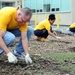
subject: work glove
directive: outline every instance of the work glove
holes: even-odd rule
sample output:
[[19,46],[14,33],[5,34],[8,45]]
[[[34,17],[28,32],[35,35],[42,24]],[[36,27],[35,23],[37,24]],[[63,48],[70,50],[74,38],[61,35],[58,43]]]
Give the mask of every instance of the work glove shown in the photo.
[[11,63],[17,63],[18,61],[16,57],[10,52],[7,54],[8,60],[8,62]]
[[57,34],[54,30],[53,34],[57,35]]
[[27,55],[26,53],[25,58],[26,63],[30,63],[31,64],[32,63],[32,59],[30,57],[28,53]]
[[62,38],[57,36],[55,37],[60,40]]

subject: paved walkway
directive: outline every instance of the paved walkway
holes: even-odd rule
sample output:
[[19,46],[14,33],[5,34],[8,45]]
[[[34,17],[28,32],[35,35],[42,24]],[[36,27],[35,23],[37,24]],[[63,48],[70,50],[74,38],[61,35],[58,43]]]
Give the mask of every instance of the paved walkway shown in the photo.
[[[61,26],[58,28],[55,26],[51,26],[53,27],[51,28],[57,32],[64,33],[62,34],[74,35],[75,37],[75,33],[74,33],[70,31],[69,30],[69,26]],[[30,25],[34,28],[36,26],[34,25]]]
[[64,34],[75,35],[75,33],[71,32],[70,30],[69,32],[69,27],[67,26],[60,26],[58,29],[56,26],[52,26],[53,30],[55,30],[56,31]]

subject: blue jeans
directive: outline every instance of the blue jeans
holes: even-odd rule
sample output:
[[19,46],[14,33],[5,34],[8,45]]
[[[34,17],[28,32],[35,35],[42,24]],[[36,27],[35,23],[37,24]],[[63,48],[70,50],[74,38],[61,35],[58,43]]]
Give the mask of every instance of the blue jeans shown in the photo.
[[69,28],[70,31],[75,33],[75,28]]
[[48,33],[46,29],[45,31],[43,30],[36,30],[35,29],[34,34],[39,37],[46,38],[48,37]]
[[[20,31],[18,28],[8,31],[7,30],[3,38],[4,41],[8,48],[13,42],[14,44],[14,42],[16,38],[16,37],[21,37],[21,32]],[[20,39],[20,40],[16,46],[16,51],[19,53],[24,52],[22,45],[22,41],[21,38]],[[28,41],[29,41],[34,30],[33,29],[31,26],[28,26],[27,35]],[[0,54],[2,54],[4,52],[0,47]]]
[[[47,38],[49,34],[48,33],[48,32],[45,28],[41,30],[36,30],[35,29],[34,34],[39,37]],[[50,31],[53,32],[52,29],[52,27],[50,27]]]

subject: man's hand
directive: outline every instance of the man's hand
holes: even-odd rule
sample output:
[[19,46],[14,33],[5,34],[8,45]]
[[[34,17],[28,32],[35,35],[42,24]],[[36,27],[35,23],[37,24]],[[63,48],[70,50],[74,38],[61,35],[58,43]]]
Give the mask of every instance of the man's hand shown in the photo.
[[17,59],[10,51],[7,55],[8,59],[8,62],[11,63],[17,63],[18,60]]
[[28,53],[27,55],[26,53],[25,58],[26,63],[32,63],[32,59],[30,57]]
[[57,39],[61,39],[61,37],[58,37],[56,36]]

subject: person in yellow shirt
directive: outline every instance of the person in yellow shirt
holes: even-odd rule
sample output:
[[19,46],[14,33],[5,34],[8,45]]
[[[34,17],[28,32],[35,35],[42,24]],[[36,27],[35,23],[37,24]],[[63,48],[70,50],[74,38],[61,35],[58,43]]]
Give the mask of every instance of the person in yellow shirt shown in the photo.
[[70,25],[69,29],[71,32],[75,33],[75,23],[72,23],[74,24]]
[[50,35],[54,37],[55,38],[56,38],[60,39],[61,38],[56,36],[52,33],[56,31],[53,31],[51,26],[51,24],[52,26],[55,21],[55,15],[54,14],[50,14],[48,19],[41,22],[34,28],[34,33],[36,37],[37,35],[37,40],[45,42],[45,41],[49,41],[45,38],[49,37],[47,36]]
[[[8,62],[11,63],[17,63],[18,59],[23,59],[27,62],[25,63],[32,63],[32,61],[29,55],[28,48],[28,41],[29,41],[31,36],[33,32],[33,28],[28,26],[28,22],[30,21],[32,14],[31,10],[30,9],[26,7],[27,8],[22,8],[18,9],[13,7],[5,7],[1,9],[0,12],[0,53],[1,55],[4,51],[5,52],[8,58]],[[12,52],[7,48],[14,42],[16,37],[21,37],[20,40],[16,46],[16,49],[14,50],[12,50]]]

